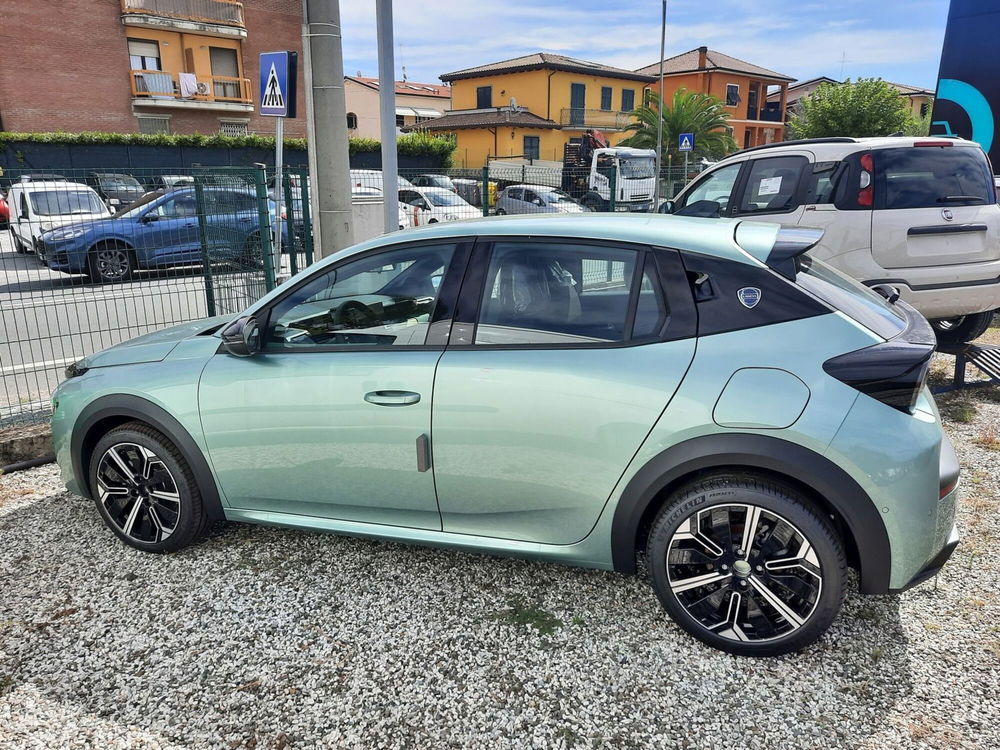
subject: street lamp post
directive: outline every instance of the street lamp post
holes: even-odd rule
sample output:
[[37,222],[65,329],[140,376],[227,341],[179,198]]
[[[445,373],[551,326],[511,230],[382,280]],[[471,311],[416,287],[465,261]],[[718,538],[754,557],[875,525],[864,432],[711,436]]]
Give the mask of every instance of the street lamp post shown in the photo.
[[659,100],[657,110],[657,135],[656,158],[656,178],[654,186],[654,211],[659,209],[662,160],[662,140],[663,120],[662,113],[664,90],[663,67],[665,51],[666,13],[667,0],[662,0],[661,31],[661,38],[659,64]]

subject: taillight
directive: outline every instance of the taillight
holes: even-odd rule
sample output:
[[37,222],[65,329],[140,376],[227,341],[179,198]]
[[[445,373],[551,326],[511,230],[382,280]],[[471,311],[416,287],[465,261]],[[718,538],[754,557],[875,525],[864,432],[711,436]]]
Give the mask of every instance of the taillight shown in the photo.
[[934,347],[933,343],[918,343],[895,339],[831,358],[824,363],[823,368],[829,375],[877,400],[906,413],[912,413],[916,402],[925,383]]
[[857,198],[858,206],[869,207],[873,206],[873,195],[874,191],[873,180],[874,173],[873,162],[873,156],[869,153],[865,153],[860,158],[861,171],[859,185],[859,192]]

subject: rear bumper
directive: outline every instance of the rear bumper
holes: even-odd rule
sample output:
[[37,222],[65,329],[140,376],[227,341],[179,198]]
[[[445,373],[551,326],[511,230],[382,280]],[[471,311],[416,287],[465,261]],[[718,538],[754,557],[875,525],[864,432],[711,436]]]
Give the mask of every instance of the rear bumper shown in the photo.
[[890,589],[890,593],[900,593],[920,584],[936,575],[943,567],[949,559],[960,541],[960,537],[956,526],[953,526],[947,542],[933,558],[927,562],[924,566],[916,575],[903,585],[897,588]]

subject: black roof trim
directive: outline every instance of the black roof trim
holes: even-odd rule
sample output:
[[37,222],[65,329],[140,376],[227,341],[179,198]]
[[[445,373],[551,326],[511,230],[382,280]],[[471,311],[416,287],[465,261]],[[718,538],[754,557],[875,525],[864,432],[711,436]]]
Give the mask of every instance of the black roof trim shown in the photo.
[[832,143],[857,143],[858,139],[851,137],[828,137],[820,138],[804,139],[781,141],[761,145],[743,149],[736,152],[730,156],[752,152],[767,149],[788,146],[793,146]]

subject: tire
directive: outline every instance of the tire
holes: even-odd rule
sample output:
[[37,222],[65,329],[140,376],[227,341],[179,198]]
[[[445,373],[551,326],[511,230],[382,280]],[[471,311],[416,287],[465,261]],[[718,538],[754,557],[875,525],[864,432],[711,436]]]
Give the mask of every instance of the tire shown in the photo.
[[98,441],[90,460],[89,475],[93,498],[106,525],[126,544],[146,552],[169,552],[185,547],[202,536],[209,522],[193,472],[179,451],[163,434],[141,422],[129,422],[113,429]]
[[27,254],[28,252],[27,248],[21,242],[19,237],[11,227],[10,232],[14,249],[17,254]]
[[[646,555],[649,574],[661,603],[676,623],[694,637],[715,648],[738,655],[771,656],[795,652],[815,642],[825,632],[841,608],[846,584],[846,560],[842,541],[827,519],[816,511],[797,490],[778,481],[736,472],[722,472],[698,479],[672,493],[654,521],[647,544]],[[741,549],[749,513],[756,521],[749,551]],[[697,523],[698,535],[691,534],[691,521]]]
[[118,283],[129,280],[134,275],[136,264],[136,258],[134,252],[129,248],[114,243],[105,243],[95,247],[89,252],[87,260],[87,275],[92,282],[102,284]]
[[503,209],[498,209],[497,208],[496,215],[501,216],[501,215],[505,215],[508,213]]
[[587,196],[583,202],[583,206],[592,212],[601,212],[602,208],[602,204],[591,196]]
[[983,335],[991,325],[994,315],[994,311],[988,311],[954,318],[934,320],[930,322],[934,330],[939,344],[961,344],[971,342]]

